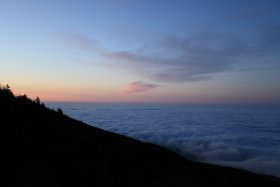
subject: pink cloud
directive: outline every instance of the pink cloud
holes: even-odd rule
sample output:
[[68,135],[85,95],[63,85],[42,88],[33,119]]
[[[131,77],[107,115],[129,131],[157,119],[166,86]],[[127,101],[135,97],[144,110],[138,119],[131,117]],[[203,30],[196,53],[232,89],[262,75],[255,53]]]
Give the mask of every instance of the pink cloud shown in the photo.
[[157,88],[159,85],[156,84],[146,83],[139,81],[137,82],[133,82],[128,84],[127,88],[125,89],[125,93],[133,93],[140,92],[149,91],[149,90]]

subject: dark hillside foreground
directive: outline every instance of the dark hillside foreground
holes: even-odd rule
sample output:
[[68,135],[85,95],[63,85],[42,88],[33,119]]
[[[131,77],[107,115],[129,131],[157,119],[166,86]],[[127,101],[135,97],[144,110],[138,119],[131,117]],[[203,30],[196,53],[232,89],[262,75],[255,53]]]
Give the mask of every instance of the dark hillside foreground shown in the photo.
[[33,101],[24,96],[14,96],[9,87],[5,87],[0,89],[1,156],[1,168],[4,172],[3,180],[1,180],[2,186],[29,186],[27,187],[52,186],[127,186],[131,187],[136,186],[142,187],[147,186],[159,187],[166,186],[211,186],[215,187],[224,186],[228,187],[233,186],[280,186],[280,182],[279,178],[257,174],[241,170],[190,161],[170,151],[155,145],[141,142],[124,136],[102,130],[88,125],[63,115],[61,109],[57,112],[47,108],[37,99]]

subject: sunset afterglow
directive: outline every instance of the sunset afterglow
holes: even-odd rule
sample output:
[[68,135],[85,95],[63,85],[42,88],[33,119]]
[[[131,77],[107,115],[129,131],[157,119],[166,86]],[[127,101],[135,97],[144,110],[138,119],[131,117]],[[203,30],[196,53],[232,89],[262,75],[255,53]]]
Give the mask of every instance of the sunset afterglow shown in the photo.
[[147,1],[108,0],[100,1],[81,0],[77,1],[65,1],[5,0],[0,2],[0,44],[0,83],[10,85],[16,94],[26,94],[33,98],[38,96],[44,101],[118,102],[133,102],[218,103],[280,103],[280,89],[279,85],[280,63],[280,24],[279,1],[275,0],[263,1],[258,0],[238,1],[203,1],[183,0],[167,1],[163,0]]

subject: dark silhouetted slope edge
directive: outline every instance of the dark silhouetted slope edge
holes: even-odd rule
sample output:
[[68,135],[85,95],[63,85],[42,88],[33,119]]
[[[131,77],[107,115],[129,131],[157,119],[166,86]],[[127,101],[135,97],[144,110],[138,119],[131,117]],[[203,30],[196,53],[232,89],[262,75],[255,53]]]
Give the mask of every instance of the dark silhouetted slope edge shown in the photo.
[[256,174],[240,170],[189,161],[172,152],[155,145],[145,143],[123,136],[105,131],[85,124],[54,111],[46,108],[39,102],[32,101],[24,96],[15,98],[11,92],[7,93],[7,90],[0,90],[0,96],[1,150],[1,167],[5,174],[2,181],[3,186],[48,186],[127,186],[151,186],[155,187],[170,186],[245,186],[280,186],[280,182],[278,178]]

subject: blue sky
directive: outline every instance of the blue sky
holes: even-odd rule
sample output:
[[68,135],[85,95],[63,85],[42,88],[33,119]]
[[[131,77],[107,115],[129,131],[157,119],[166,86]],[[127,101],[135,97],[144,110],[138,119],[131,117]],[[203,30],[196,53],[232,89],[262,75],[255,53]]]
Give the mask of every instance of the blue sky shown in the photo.
[[17,93],[26,93],[32,97],[39,96],[44,100],[69,101],[144,102],[175,102],[198,103],[280,103],[280,86],[279,88],[280,58],[280,2],[276,0],[261,1],[255,0],[232,1],[226,0],[218,0],[208,1],[198,0],[194,1],[180,0],[169,1],[165,0],[140,1],[130,0],[102,0],[96,1],[78,0],[52,0],[48,1],[32,0],[0,0],[0,66],[0,79],[2,84],[10,84]]

